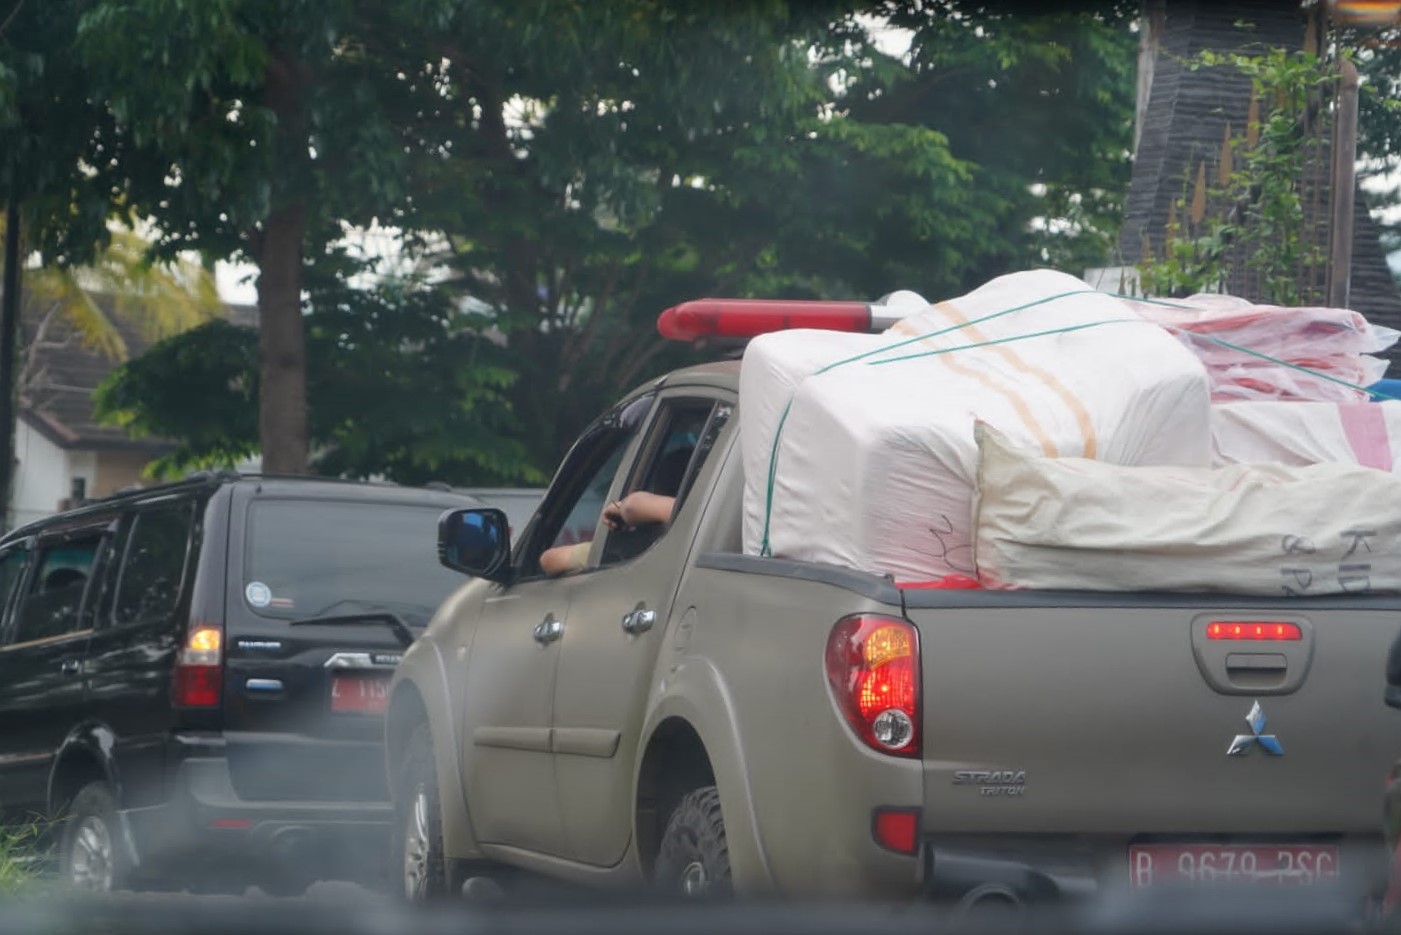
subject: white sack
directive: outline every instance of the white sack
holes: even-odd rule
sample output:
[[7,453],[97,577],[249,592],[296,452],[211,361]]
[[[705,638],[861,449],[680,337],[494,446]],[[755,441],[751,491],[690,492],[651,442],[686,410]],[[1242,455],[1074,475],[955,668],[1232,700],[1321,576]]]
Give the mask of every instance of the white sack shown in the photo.
[[1356,464],[1384,471],[1401,473],[1401,401],[1372,403],[1240,402],[1212,406],[1212,432],[1215,464],[1277,463],[1299,466],[1328,462]]
[[[1121,463],[1210,464],[1209,399],[1205,371],[1196,357],[1160,328],[1141,321],[1122,303],[1063,273],[1036,271],[1000,277],[968,295],[913,315],[882,336],[829,335],[818,332],[782,332],[753,339],[746,352],[741,375],[741,436],[745,473],[744,550],[760,553],[767,521],[769,550],[777,556],[838,564],[913,582],[972,570],[971,505],[977,462],[972,426],[978,417],[1003,425],[1016,439],[1048,454],[1085,455]],[[1102,326],[898,361],[907,355],[1104,322]],[[969,326],[967,322],[1063,293],[1075,293]],[[817,373],[825,366],[861,354],[870,356]],[[948,332],[909,344],[911,336]]]
[[1268,596],[1300,596],[1401,591],[1401,477],[1354,465],[1235,465],[1218,468],[1126,467],[1083,459],[1054,459],[1021,449],[985,425],[980,425],[976,555],[980,580],[985,587],[1119,591],[1209,591]]

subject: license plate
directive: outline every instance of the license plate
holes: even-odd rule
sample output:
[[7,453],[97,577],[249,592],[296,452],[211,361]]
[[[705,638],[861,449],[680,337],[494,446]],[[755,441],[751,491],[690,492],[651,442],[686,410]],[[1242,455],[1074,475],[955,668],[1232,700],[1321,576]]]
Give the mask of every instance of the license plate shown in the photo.
[[332,711],[369,714],[382,714],[387,709],[389,676],[349,674],[333,674],[330,691],[330,703]]
[[1131,846],[1129,852],[1130,878],[1134,887],[1193,884],[1247,884],[1285,886],[1310,886],[1337,882],[1339,874],[1338,848],[1328,845],[1143,844]]

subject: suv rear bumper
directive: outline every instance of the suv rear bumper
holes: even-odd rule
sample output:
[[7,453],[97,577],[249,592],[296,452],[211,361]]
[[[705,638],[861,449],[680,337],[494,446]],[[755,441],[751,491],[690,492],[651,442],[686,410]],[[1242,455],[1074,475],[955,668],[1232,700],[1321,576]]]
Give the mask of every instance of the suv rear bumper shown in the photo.
[[169,799],[160,805],[122,811],[141,877],[186,880],[214,875],[223,880],[243,879],[255,883],[276,879],[304,884],[320,879],[349,879],[372,883],[382,878],[389,849],[393,810],[389,802],[256,801],[240,798],[233,785],[227,758],[219,756],[192,756],[182,760],[172,774]]

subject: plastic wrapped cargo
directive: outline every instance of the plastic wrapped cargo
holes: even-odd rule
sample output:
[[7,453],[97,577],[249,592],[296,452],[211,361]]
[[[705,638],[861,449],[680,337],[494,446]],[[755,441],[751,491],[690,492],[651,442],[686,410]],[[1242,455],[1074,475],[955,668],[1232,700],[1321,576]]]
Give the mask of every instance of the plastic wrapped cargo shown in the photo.
[[1212,438],[1216,465],[1263,463],[1275,463],[1298,466],[1330,462],[1359,465],[1389,472],[1401,472],[1401,401],[1338,404],[1319,403],[1245,402],[1213,405],[1212,413]]
[[1111,591],[1183,591],[1290,597],[1401,591],[1401,477],[1353,464],[1241,464],[1215,468],[1129,467],[1077,458],[1047,458],[982,425],[977,428],[980,456],[976,510],[976,563],[984,587]]
[[1374,355],[1395,345],[1401,332],[1373,324],[1357,311],[1324,307],[1285,307],[1253,304],[1241,298],[1221,295],[1199,294],[1180,300],[1156,302],[1131,301],[1136,313],[1171,330],[1202,359],[1212,380],[1213,400],[1268,400],[1359,402],[1369,399],[1365,388],[1384,376],[1388,362]]
[[977,463],[972,424],[979,418],[995,421],[1019,440],[1049,455],[1087,456],[1124,464],[1210,464],[1209,394],[1204,368],[1195,356],[1162,329],[1142,321],[1123,302],[1092,289],[1074,277],[1048,270],[1002,276],[968,295],[921,310],[881,336],[855,336],[806,331],[781,332],[755,338],[746,351],[741,376],[741,437],[745,474],[745,551],[836,564],[916,582],[973,572],[971,506]]
[[1214,402],[1227,402],[1241,400],[1299,402],[1363,402],[1370,396],[1366,389],[1386,374],[1387,360],[1366,355],[1335,355],[1318,358],[1303,358],[1289,361],[1290,367],[1243,356],[1239,361],[1208,366]]

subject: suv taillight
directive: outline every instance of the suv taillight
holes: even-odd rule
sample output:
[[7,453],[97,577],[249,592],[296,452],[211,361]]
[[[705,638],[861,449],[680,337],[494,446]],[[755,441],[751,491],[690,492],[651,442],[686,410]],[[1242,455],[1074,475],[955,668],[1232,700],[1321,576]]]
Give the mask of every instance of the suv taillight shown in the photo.
[[207,708],[220,706],[222,698],[223,667],[222,662],[222,627],[200,624],[191,631],[177,658],[172,688],[172,702],[178,708]]
[[838,705],[852,727],[865,743],[878,751],[898,756],[918,757],[920,753],[921,678],[918,633],[912,624],[897,618],[863,614],[842,618],[833,628],[828,640],[825,660],[828,681]]

